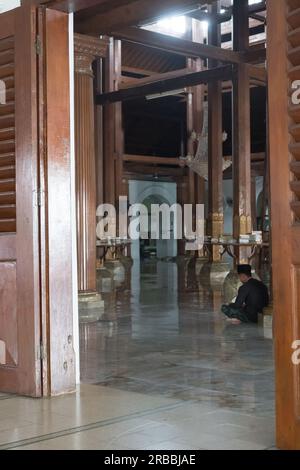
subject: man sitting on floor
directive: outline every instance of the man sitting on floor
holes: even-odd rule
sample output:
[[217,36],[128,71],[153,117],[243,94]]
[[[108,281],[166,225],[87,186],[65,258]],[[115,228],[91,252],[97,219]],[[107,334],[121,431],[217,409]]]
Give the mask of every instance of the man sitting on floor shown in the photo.
[[239,278],[243,285],[238,292],[238,296],[234,304],[227,305],[223,305],[222,311],[229,319],[233,324],[248,323],[258,323],[258,314],[263,312],[263,309],[269,305],[269,296],[267,287],[262,282],[257,280],[252,277],[251,266],[249,265],[238,265],[238,272]]

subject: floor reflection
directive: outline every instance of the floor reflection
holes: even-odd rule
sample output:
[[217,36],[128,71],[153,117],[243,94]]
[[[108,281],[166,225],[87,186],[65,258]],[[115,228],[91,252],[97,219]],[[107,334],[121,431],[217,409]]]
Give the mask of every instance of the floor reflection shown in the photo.
[[256,325],[229,326],[219,312],[222,301],[222,286],[210,288],[207,281],[196,277],[194,268],[183,262],[162,262],[148,261],[141,264],[134,264],[125,285],[114,292],[104,294],[105,306],[105,322],[81,326],[81,376],[84,383],[99,384],[116,389],[210,404],[214,407],[269,417],[274,416],[274,385],[273,348],[272,341],[264,338],[262,329]]

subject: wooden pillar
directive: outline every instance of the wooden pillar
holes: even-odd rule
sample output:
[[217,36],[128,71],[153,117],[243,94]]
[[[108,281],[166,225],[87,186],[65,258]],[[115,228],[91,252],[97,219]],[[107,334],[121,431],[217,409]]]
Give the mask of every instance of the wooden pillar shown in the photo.
[[[97,206],[104,203],[104,152],[103,119],[103,107],[95,104],[94,108],[95,112],[95,136],[96,158],[96,176],[97,198]],[[103,59],[99,58],[95,64],[94,68],[95,80],[95,92],[100,95],[103,91]]]
[[[115,180],[114,173],[115,175],[114,162],[115,158],[114,135],[114,116],[115,104],[109,104],[104,106],[104,180],[104,203],[115,204]],[[108,52],[105,62],[104,60],[105,78],[104,88],[105,92],[111,92],[115,90],[114,85],[114,39],[110,37],[109,42]]]
[[[188,178],[189,177],[185,176],[177,180],[177,203],[181,205],[183,209],[184,205],[188,203]],[[177,246],[178,256],[184,256],[185,254],[185,246],[186,244],[184,239],[179,239],[177,243]],[[184,223],[183,225],[183,231],[184,229]],[[184,234],[183,232],[183,236],[184,238]]]
[[256,189],[256,178],[254,175],[251,180],[251,208],[252,222],[253,230],[257,230],[257,208]]
[[[233,82],[232,102],[233,116],[233,175],[234,197],[234,217],[233,224],[234,238],[238,239],[240,235],[250,234],[252,230],[251,207],[251,147],[250,94],[250,84],[247,64],[240,64],[235,67]],[[249,47],[248,0],[235,0],[233,6],[233,38],[234,50],[239,51],[246,51]],[[243,263],[247,261],[245,249],[240,251],[239,262]]]
[[[114,205],[117,210],[120,196],[129,196],[129,185],[128,181],[124,176],[124,160],[123,162],[124,148],[123,115],[121,102],[109,104],[104,107],[104,203],[109,203]],[[105,76],[104,91],[118,91],[119,89],[122,77],[122,45],[121,41],[110,37],[109,44],[109,51],[105,63]],[[117,236],[125,236],[125,233],[121,233],[117,220],[116,233]],[[126,248],[126,252],[129,257],[130,254],[130,248]],[[112,254],[108,253],[106,259],[110,258]]]
[[[192,99],[192,122],[193,126],[192,126],[197,134],[201,134],[203,127],[203,113],[204,91],[204,85],[200,85],[193,88]],[[205,180],[196,173],[194,173],[195,182],[194,185],[194,198],[195,204],[205,204]],[[193,42],[204,43],[204,38],[203,29],[199,21],[193,20],[192,25],[192,38]],[[204,70],[203,61],[199,58],[193,60],[191,65],[194,71],[199,71]]]
[[107,41],[76,34],[75,39],[75,141],[76,163],[76,186],[77,208],[78,280],[79,292],[86,294],[96,292],[96,207],[97,203],[96,180],[95,137],[95,130],[93,84],[94,76],[92,68],[92,64],[95,59],[105,55]]
[[[223,195],[223,135],[222,112],[222,81],[215,81],[208,84],[208,119],[209,123],[208,127],[209,151],[208,165],[209,175],[209,206],[208,229],[209,233],[212,237],[217,239],[223,234],[224,230]],[[212,21],[209,28],[209,32],[208,41],[210,45],[221,47],[221,25],[216,21]],[[210,13],[216,17],[220,12],[220,2],[216,1],[209,8]],[[212,261],[221,261],[220,247],[214,246],[212,252]],[[213,60],[209,60],[208,65],[210,69],[219,65],[217,61]]]
[[[114,105],[114,124],[115,130],[114,134],[115,142],[114,144],[115,148],[115,197],[117,202],[120,196],[126,196],[126,184],[124,184],[128,182],[124,180],[123,175],[123,165],[124,143],[123,123],[122,108],[122,104],[123,103],[119,102]],[[120,85],[122,76],[122,45],[120,40],[114,40],[114,69],[115,83],[114,87],[115,91],[119,90]]]
[[[118,201],[119,196],[126,195],[126,182],[123,177],[123,165],[124,143],[123,127],[122,108],[122,103],[115,103],[104,106],[104,176],[104,202],[114,204]],[[122,55],[121,41],[110,38],[108,55],[105,61],[105,92],[116,91],[119,89],[121,79]]]
[[[194,131],[198,135],[202,134],[203,124],[203,113],[204,91],[204,85],[200,85],[190,88],[187,98],[187,153],[190,155],[195,155],[198,144],[192,138],[192,134]],[[205,204],[205,180],[196,173],[192,169],[188,169],[187,183],[187,192],[186,203],[193,205],[193,212],[194,228],[195,230],[196,216],[196,204]],[[203,43],[204,39],[203,30],[201,25],[198,21],[191,19],[188,26],[187,37],[194,42]],[[200,71],[204,69],[202,59],[199,58],[195,59],[187,59],[187,67],[193,71]],[[180,251],[182,251],[182,243],[180,246]]]
[[[196,123],[198,123],[199,125],[198,110],[201,116],[202,111],[201,94],[201,87],[194,87],[189,89],[187,96],[187,155],[195,155],[196,149],[197,146],[192,138],[193,131],[197,131],[201,132],[202,128],[196,129]],[[188,169],[188,203],[195,205],[195,195],[196,187],[195,174],[192,169]],[[199,34],[196,28],[196,22],[191,18],[187,20],[187,27],[186,38],[195,41],[199,40]],[[187,59],[187,67],[193,71],[202,70],[202,61],[199,59]]]

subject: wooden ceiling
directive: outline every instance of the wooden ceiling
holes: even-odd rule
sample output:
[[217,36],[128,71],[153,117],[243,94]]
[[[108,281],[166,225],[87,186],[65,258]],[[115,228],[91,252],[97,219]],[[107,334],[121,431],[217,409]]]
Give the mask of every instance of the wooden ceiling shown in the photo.
[[44,4],[55,9],[67,12],[79,12],[79,11],[95,7],[104,8],[104,11],[115,7],[117,4],[128,3],[131,1],[124,0],[122,3],[122,0],[36,0],[35,3],[38,4]]
[[161,50],[147,47],[139,44],[134,44],[124,41],[122,44],[122,70],[127,73],[138,74],[151,75],[154,73],[162,73],[186,67],[186,61],[184,57]]
[[208,4],[212,0],[110,0],[31,0],[36,4],[43,4],[59,10],[76,13],[76,28],[78,32],[94,35],[108,34],[115,30],[129,26],[145,24],[166,15],[173,15],[187,13],[199,8],[202,5]]
[[[121,30],[130,26],[139,26],[151,23],[166,15],[187,14],[196,17],[200,14],[210,16],[205,11],[212,0],[30,0],[37,4],[44,4],[53,8],[76,13],[75,18],[75,24],[76,32],[92,35],[108,35]],[[249,6],[249,13],[253,8],[253,14],[257,16],[257,12],[260,12],[259,17],[263,19],[265,15],[264,8],[264,2]],[[231,10],[232,0],[222,0],[221,3],[223,8]],[[263,23],[256,19],[252,18],[250,13],[250,28]],[[227,21],[222,29],[223,34],[230,33],[231,25]]]
[[197,9],[201,3],[207,2],[196,0],[133,0],[125,2],[127,4],[120,4],[114,8],[111,8],[105,12],[99,10],[99,6],[93,8],[82,13],[76,14],[76,28],[79,33],[87,33],[91,35],[104,34],[109,34],[125,27],[134,25],[136,26],[146,24],[157,20],[163,16],[181,14]]

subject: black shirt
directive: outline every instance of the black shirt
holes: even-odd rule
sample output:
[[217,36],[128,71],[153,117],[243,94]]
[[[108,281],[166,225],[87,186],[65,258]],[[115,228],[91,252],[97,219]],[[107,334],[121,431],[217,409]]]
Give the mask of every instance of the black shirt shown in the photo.
[[269,302],[269,295],[267,287],[260,281],[250,277],[249,281],[244,284],[241,287],[238,292],[238,296],[234,305],[235,307],[240,308],[245,308],[245,312],[248,314],[252,321],[257,321],[257,317],[258,313],[262,313],[263,309],[268,306]]

